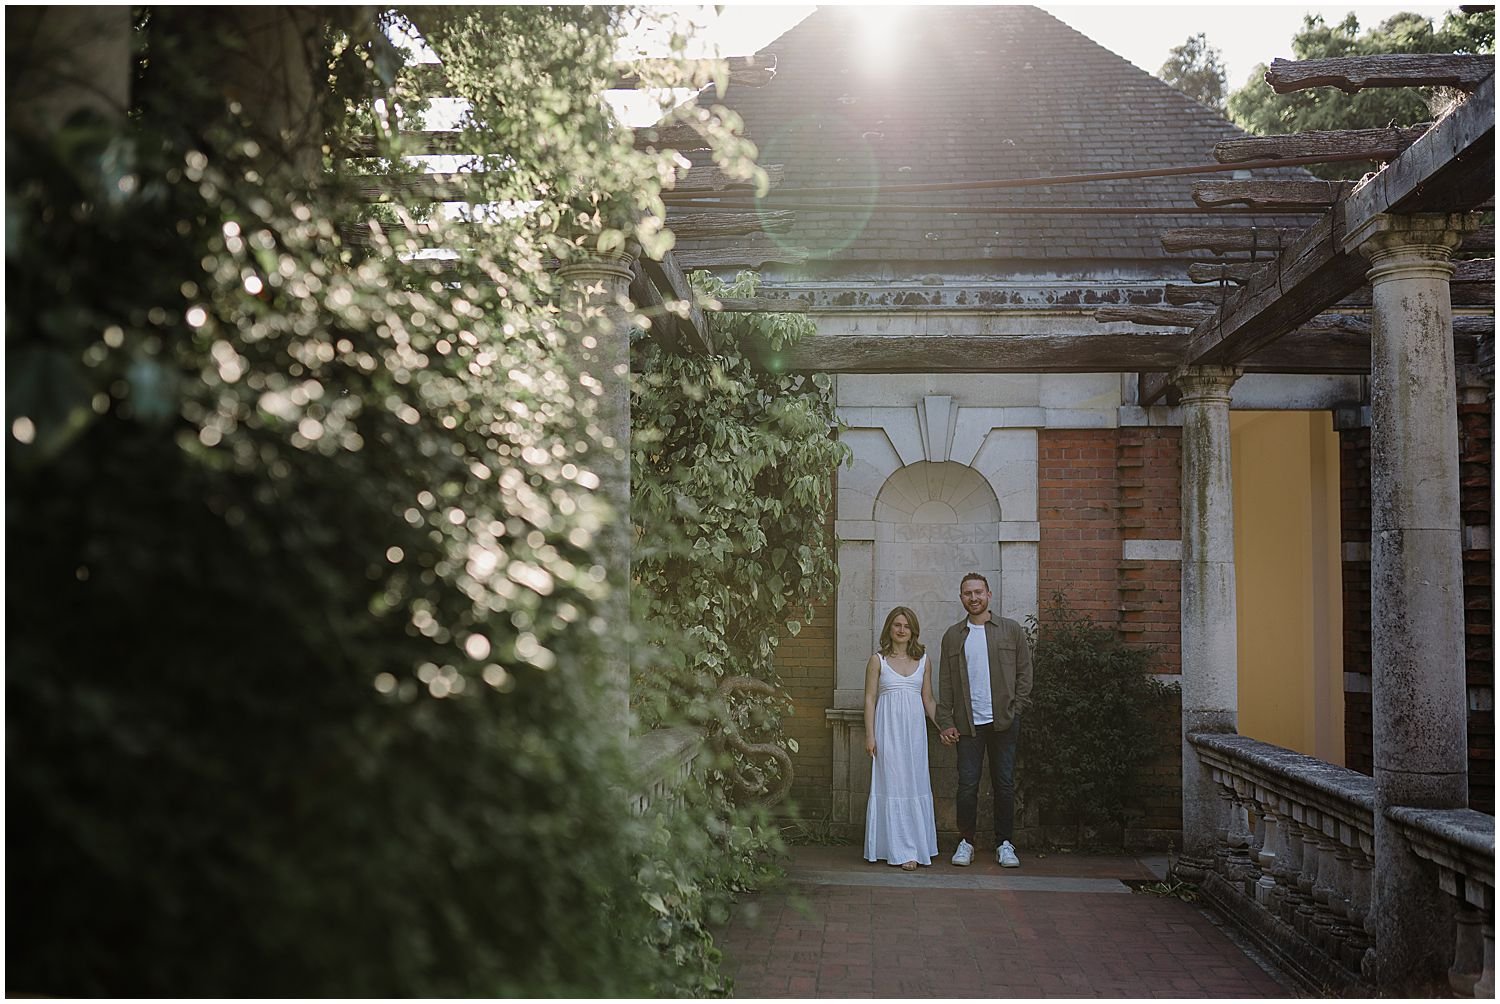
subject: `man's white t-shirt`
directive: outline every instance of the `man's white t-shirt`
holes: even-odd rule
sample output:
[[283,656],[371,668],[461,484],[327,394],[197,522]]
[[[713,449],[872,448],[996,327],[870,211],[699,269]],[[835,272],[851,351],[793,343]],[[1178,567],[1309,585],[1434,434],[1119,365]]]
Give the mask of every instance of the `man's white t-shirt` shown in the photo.
[[967,635],[964,646],[971,697],[972,720],[975,727],[990,724],[994,721],[986,634],[984,624],[976,625],[971,622],[967,628]]

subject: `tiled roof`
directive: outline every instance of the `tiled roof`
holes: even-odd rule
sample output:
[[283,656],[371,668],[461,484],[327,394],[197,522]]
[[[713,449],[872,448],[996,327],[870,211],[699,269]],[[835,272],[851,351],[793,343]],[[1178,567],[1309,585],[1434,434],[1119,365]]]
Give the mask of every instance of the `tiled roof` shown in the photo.
[[[785,179],[778,190],[855,184],[969,181],[1142,169],[1210,163],[1215,142],[1245,134],[1232,124],[1037,8],[1020,6],[909,7],[897,28],[895,49],[875,62],[863,44],[859,7],[822,8],[762,50],[776,57],[777,74],[769,85],[731,92],[726,103],[741,114],[765,164],[785,164]],[[841,263],[1045,260],[1051,269],[1067,259],[1161,260],[1160,233],[1177,226],[1278,225],[1277,219],[1230,216],[964,216],[874,211],[860,227],[858,215],[797,210],[797,227],[779,240],[819,250]],[[885,194],[885,201],[999,206],[1094,205],[1190,206],[1193,177],[1177,177],[933,195]],[[868,196],[834,195],[828,201],[855,202]]]

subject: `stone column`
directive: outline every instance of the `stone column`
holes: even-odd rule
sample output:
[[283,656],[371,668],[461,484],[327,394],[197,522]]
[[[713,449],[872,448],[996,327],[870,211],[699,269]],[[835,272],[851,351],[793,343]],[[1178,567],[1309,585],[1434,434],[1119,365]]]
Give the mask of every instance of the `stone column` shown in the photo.
[[1373,317],[1371,380],[1371,575],[1373,764],[1376,787],[1374,819],[1377,986],[1382,993],[1408,993],[1443,984],[1451,947],[1452,905],[1385,815],[1389,806],[1464,807],[1468,802],[1464,612],[1454,357],[1450,295],[1451,254],[1472,224],[1465,216],[1426,214],[1377,217],[1346,237],[1345,247],[1356,247],[1372,263]]
[[569,354],[578,396],[595,401],[594,418],[599,431],[597,452],[588,459],[600,480],[599,490],[614,514],[598,542],[598,553],[603,557],[610,596],[603,611],[611,636],[622,644],[607,646],[605,666],[622,730],[628,731],[629,715],[630,559],[633,534],[630,522],[630,436],[631,432],[629,338],[636,314],[628,294],[636,252],[635,246],[611,253],[590,255],[557,268],[564,328],[570,341]]
[[1172,378],[1182,395],[1182,483],[1181,638],[1183,853],[1189,866],[1209,858],[1218,835],[1215,828],[1220,818],[1217,787],[1186,737],[1194,731],[1237,732],[1237,646],[1232,493],[1229,420],[1230,388],[1241,372],[1233,367],[1202,366],[1181,368]]

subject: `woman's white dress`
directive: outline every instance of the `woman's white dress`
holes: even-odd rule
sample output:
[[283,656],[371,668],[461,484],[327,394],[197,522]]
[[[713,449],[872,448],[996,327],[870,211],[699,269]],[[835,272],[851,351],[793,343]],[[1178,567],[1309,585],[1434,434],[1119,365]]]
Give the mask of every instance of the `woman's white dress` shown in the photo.
[[925,653],[909,678],[897,673],[881,655],[879,685],[875,714],[876,754],[873,761],[865,834],[865,860],[901,864],[912,860],[926,866],[938,852],[933,802],[928,765],[928,739],[922,693],[923,675],[929,670]]

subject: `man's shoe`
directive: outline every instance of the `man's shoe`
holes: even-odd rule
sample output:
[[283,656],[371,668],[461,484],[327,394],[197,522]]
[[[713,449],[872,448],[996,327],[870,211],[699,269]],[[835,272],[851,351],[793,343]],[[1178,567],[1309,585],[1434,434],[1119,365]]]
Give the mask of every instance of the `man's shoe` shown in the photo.
[[952,864],[956,866],[968,866],[972,864],[974,853],[974,846],[962,838],[952,857]]
[[1010,841],[1003,841],[997,849],[996,856],[999,866],[1007,868],[1015,868],[1020,866],[1020,861]]

